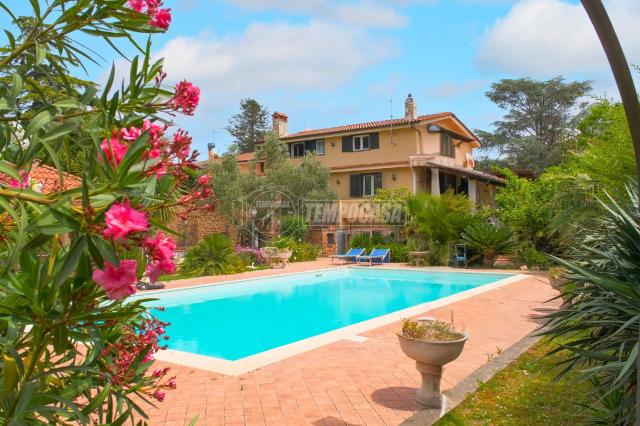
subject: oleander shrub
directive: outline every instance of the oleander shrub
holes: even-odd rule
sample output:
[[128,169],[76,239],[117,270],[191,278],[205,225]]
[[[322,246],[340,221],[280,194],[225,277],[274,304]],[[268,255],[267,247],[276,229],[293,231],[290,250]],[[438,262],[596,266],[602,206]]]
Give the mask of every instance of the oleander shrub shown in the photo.
[[[211,193],[206,175],[197,176],[196,154],[190,149],[191,139],[185,130],[172,131],[166,118],[180,113],[192,115],[199,101],[199,89],[186,80],[173,85],[165,84],[165,76],[176,81],[180,76],[167,76],[162,70],[162,60],[151,60],[151,35],[167,30],[172,16],[161,2],[136,2],[121,0],[32,0],[0,2],[6,42],[0,49],[0,423],[4,425],[50,424],[143,424],[149,403],[163,401],[166,391],[176,387],[176,380],[168,376],[168,368],[150,371],[155,353],[163,348],[167,324],[160,323],[140,299],[129,299],[143,273],[151,282],[174,271],[175,242],[161,223],[169,216],[206,206]],[[103,63],[96,50],[106,55],[117,40],[120,52],[135,51],[121,82],[113,67],[102,87],[74,76],[90,62]],[[58,178],[45,183],[35,180],[33,171],[40,166],[53,168]],[[31,16],[13,16],[17,2]],[[194,191],[187,194],[182,188],[191,179]]]

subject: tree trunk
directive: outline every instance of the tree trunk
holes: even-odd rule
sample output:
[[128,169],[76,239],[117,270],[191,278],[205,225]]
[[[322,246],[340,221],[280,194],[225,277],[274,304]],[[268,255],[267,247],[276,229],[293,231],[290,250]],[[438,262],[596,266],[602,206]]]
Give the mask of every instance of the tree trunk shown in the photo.
[[601,0],[582,0],[582,3],[593,25],[600,40],[610,65],[620,94],[627,118],[634,147],[636,163],[638,190],[640,195],[640,105],[631,72],[618,38],[604,6]]

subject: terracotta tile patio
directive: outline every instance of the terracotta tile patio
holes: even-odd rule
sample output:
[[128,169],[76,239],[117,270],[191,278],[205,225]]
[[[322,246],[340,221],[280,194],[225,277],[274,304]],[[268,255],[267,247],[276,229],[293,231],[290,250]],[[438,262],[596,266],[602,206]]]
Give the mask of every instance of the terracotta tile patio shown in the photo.
[[[198,415],[198,425],[396,425],[410,419],[421,407],[412,400],[419,383],[419,376],[412,362],[400,352],[395,333],[401,327],[399,322],[360,334],[368,339],[362,342],[342,340],[278,362],[236,377],[156,361],[157,366],[170,366],[178,379],[178,389],[167,393],[166,400],[155,409],[148,409],[150,425],[185,425]],[[544,303],[556,294],[543,276],[531,276],[527,279],[424,313],[448,321],[453,310],[456,326],[465,328],[471,336],[460,358],[447,366],[443,376],[443,390],[450,388],[487,362],[490,357],[508,348],[537,328],[536,316],[540,315],[539,310],[556,308],[557,302]],[[231,276],[183,280],[171,283],[171,288],[223,281],[330,267],[329,262],[325,260],[291,265],[285,270],[266,270]]]

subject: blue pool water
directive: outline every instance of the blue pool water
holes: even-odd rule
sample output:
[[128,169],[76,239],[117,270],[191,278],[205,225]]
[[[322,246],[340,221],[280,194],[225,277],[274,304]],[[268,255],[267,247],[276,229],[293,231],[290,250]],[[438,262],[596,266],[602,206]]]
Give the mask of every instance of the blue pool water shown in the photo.
[[156,313],[161,320],[173,323],[166,331],[170,337],[169,348],[233,361],[290,343],[467,290],[506,278],[507,274],[460,273],[348,268],[335,270],[258,279],[227,284],[164,292],[153,296],[159,298],[149,306],[165,306],[165,311]]

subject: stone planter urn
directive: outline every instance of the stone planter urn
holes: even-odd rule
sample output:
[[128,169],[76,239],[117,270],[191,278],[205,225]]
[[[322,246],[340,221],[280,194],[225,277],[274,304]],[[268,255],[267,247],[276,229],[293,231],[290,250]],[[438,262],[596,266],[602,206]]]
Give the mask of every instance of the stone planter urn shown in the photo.
[[444,365],[458,358],[469,336],[464,332],[464,338],[452,341],[428,341],[415,339],[406,337],[400,333],[397,333],[400,346],[404,353],[410,358],[416,361],[416,368],[422,377],[422,383],[420,388],[416,394],[415,400],[420,404],[430,408],[440,408],[442,403],[442,398],[440,388],[442,369]]
[[278,251],[277,256],[278,260],[281,265],[282,268],[285,268],[287,266],[289,259],[292,255],[292,251],[288,250],[284,250],[282,251]]

